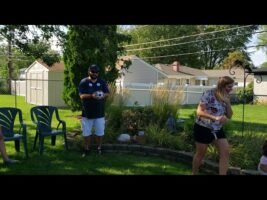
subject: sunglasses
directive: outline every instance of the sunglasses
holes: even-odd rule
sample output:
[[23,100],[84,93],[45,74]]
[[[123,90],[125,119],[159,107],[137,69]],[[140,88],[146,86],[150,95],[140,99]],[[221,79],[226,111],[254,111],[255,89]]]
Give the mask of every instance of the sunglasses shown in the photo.
[[100,72],[96,71],[93,70],[91,71],[90,72],[95,74]]

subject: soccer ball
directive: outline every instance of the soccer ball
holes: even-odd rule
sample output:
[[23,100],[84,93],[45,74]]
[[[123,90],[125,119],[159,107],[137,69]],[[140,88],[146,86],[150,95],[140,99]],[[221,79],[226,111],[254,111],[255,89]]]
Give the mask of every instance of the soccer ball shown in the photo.
[[96,97],[101,98],[105,97],[104,96],[104,93],[101,91],[97,91],[96,93]]

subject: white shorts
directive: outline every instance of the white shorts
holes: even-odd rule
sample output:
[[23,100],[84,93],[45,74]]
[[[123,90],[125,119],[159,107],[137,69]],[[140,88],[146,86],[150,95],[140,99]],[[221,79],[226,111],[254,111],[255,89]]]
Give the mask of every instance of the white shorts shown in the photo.
[[86,137],[92,135],[92,129],[94,125],[95,131],[95,135],[99,136],[103,136],[104,135],[105,123],[105,118],[103,117],[104,118],[89,119],[85,117],[82,117],[82,124],[83,136]]

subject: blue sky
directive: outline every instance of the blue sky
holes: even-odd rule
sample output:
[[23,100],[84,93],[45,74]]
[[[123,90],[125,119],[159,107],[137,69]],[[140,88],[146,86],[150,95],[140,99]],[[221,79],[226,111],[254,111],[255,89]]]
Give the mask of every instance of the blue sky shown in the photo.
[[[262,63],[267,62],[267,58],[265,52],[261,50],[256,50],[256,48],[252,48],[248,49],[248,51],[249,52],[256,51],[252,53],[251,54],[250,56],[253,63],[256,67],[257,67],[262,64]],[[257,34],[255,34],[252,39],[252,41],[246,46],[252,46],[257,45]]]

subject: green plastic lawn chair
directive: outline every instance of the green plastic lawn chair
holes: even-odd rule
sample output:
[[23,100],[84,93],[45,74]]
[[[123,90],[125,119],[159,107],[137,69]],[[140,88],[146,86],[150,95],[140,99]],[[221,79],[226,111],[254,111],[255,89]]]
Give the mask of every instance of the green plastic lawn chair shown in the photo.
[[[43,155],[44,145],[44,138],[48,136],[51,137],[51,145],[55,145],[56,143],[56,136],[59,135],[63,135],[64,139],[64,142],[66,150],[68,149],[67,139],[66,134],[66,122],[60,119],[57,107],[51,106],[36,106],[31,109],[31,117],[32,121],[36,124],[36,133],[34,141],[34,145],[33,149],[35,149],[38,138],[39,138],[39,153]],[[58,121],[57,129],[53,129],[52,126],[52,120],[54,112]],[[60,126],[61,124],[61,128],[59,128]]]
[[[28,158],[27,136],[26,133],[26,126],[23,122],[21,109],[10,107],[0,107],[0,125],[2,128],[3,135],[6,142],[9,141],[14,141],[16,151],[19,152],[20,150],[20,141],[22,141],[24,145],[24,147],[25,157]],[[15,120],[17,115],[18,113],[19,119],[19,131],[14,131]]]

